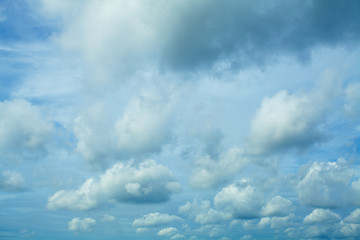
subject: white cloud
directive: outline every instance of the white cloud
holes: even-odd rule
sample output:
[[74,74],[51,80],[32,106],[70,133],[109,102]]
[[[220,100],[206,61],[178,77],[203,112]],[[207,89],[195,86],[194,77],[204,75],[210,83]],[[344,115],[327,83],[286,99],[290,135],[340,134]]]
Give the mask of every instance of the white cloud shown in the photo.
[[306,206],[326,208],[339,207],[352,204],[353,199],[348,197],[353,194],[349,185],[354,172],[349,168],[345,159],[339,158],[337,162],[315,162],[307,168],[304,175],[299,182],[297,186],[297,190],[300,202]]
[[52,125],[49,121],[45,120],[41,113],[40,107],[35,106],[24,100],[14,100],[8,101],[0,102],[0,126],[0,158],[8,159],[17,161],[24,158],[39,158],[45,154],[46,154],[46,145],[50,140],[52,132]]
[[136,219],[133,222],[133,227],[141,228],[146,227],[153,227],[171,223],[171,222],[183,220],[179,217],[174,215],[165,214],[161,214],[157,212],[154,213],[151,213],[144,216],[142,218]]
[[69,231],[82,232],[87,232],[92,231],[92,227],[96,224],[96,220],[91,218],[82,218],[84,219],[79,218],[75,218],[68,222],[68,229]]
[[[297,96],[284,91],[280,91],[271,98],[267,97],[263,99],[261,106],[252,122],[249,140],[250,145],[248,151],[254,154],[264,154],[286,149],[295,148],[304,148],[309,146],[322,139],[324,135],[319,131],[318,126],[321,123],[324,112],[324,104],[318,99],[310,95]],[[320,92],[316,94],[322,94]]]
[[260,228],[263,228],[265,226],[270,226],[270,228],[275,229],[287,228],[288,227],[292,225],[291,220],[295,218],[295,215],[291,214],[290,215],[282,217],[267,217],[261,218],[261,219],[258,224]]
[[231,214],[221,212],[211,208],[211,204],[210,201],[193,201],[193,203],[187,202],[186,204],[179,207],[179,212],[187,215],[196,222],[202,224],[215,224],[231,218]]
[[355,223],[360,224],[360,209],[358,209],[360,208],[356,209],[352,212],[351,213],[351,214],[344,219],[347,222],[351,223]]
[[178,239],[185,238],[185,236],[181,234],[178,233],[171,237],[172,240],[174,239]]
[[178,192],[180,188],[180,184],[176,182],[170,170],[166,167],[157,163],[152,160],[148,160],[136,166],[132,163],[118,163],[101,175],[99,180],[89,179],[77,190],[61,190],[49,197],[47,207],[50,209],[86,210],[94,208],[102,204],[113,201],[135,203],[154,203],[167,201],[172,193]]
[[17,191],[21,191],[25,189],[25,185],[24,187],[25,182],[23,177],[20,173],[12,171],[7,170],[2,172],[2,176],[0,178],[0,190],[11,192]]
[[173,227],[167,227],[169,228],[164,228],[158,231],[157,235],[160,236],[170,236],[175,235],[178,231],[178,229]]
[[340,215],[333,212],[327,209],[314,209],[311,213],[304,218],[304,223],[307,224],[326,223],[330,223],[339,222],[341,219]]
[[110,161],[116,159],[127,159],[146,155],[152,153],[160,152],[163,145],[167,143],[171,134],[170,123],[173,97],[162,95],[156,90],[147,89],[142,91],[139,95],[133,98],[128,104],[120,116],[118,113],[118,109],[110,104],[98,103],[88,108],[86,112],[76,118],[74,122],[74,134],[78,140],[77,147],[77,151],[89,162],[94,164],[105,165]]
[[244,180],[238,184],[232,184],[225,187],[219,192],[218,192],[214,198],[214,203],[216,208],[224,211],[231,214],[233,218],[240,219],[247,219],[256,218],[259,216],[260,212],[259,212],[265,200],[257,190],[257,189],[250,185],[248,181]]
[[291,201],[280,196],[276,196],[272,199],[262,208],[261,213],[264,216],[285,216],[292,210],[293,206],[293,205]]
[[207,188],[217,186],[227,181],[234,174],[238,172],[244,168],[249,164],[249,159],[244,155],[244,151],[239,147],[235,146],[219,156],[219,159],[213,160],[210,155],[206,155],[202,156],[195,161],[195,168],[192,176],[190,182],[192,186],[199,188]]
[[101,220],[103,222],[114,222],[116,218],[115,217],[110,215],[104,214]]

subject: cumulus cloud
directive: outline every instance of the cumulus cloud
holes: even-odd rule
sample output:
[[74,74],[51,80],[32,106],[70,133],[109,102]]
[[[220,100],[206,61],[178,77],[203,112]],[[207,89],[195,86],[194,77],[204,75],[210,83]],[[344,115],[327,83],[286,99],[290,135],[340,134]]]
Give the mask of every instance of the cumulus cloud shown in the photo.
[[172,236],[176,234],[177,234],[178,230],[177,228],[171,227],[167,227],[169,228],[164,228],[158,231],[157,235],[160,236]]
[[[214,198],[214,204],[217,210],[220,210],[226,213],[231,214],[234,219],[252,219],[270,216],[279,216],[279,217],[288,215],[293,209],[293,205],[291,201],[281,196],[276,196],[270,191],[266,189],[266,187],[259,184],[255,185],[246,179],[242,179],[242,180],[227,186],[217,193]],[[271,196],[274,196],[272,199]]]
[[[297,186],[297,192],[301,203],[307,206],[322,208],[334,208],[354,204],[354,199],[348,196],[355,196],[356,188],[350,184],[353,176],[353,170],[349,168],[345,159],[339,158],[337,162],[315,162],[307,168]],[[352,185],[356,185],[355,181]]]
[[95,164],[106,165],[110,160],[119,159],[127,159],[161,151],[163,145],[166,144],[170,136],[170,115],[172,108],[172,100],[170,96],[163,96],[156,91],[144,90],[130,101],[120,117],[116,115],[118,111],[110,112],[107,108],[114,108],[104,103],[102,104],[96,104],[88,108],[86,112],[76,118],[74,122],[74,134],[78,140],[77,147],[77,151],[90,163]]
[[261,219],[258,224],[259,227],[262,228],[266,226],[270,226],[270,228],[275,229],[282,229],[291,226],[292,224],[291,219],[292,221],[295,217],[295,215],[291,214],[292,215],[281,217],[267,217],[261,218]]
[[211,208],[211,204],[210,201],[193,201],[193,203],[187,202],[186,204],[179,207],[179,211],[181,214],[185,214],[187,215],[196,222],[203,225],[208,224],[216,224],[228,219],[232,218],[230,214],[215,210],[215,209]]
[[152,160],[148,160],[136,166],[132,163],[117,163],[98,178],[100,180],[89,179],[77,190],[61,190],[49,197],[47,207],[51,209],[88,210],[109,202],[114,201],[130,203],[150,203],[165,202],[170,198],[171,194],[180,191],[181,187],[175,180],[170,170],[166,167],[157,163]]
[[179,221],[183,220],[179,217],[174,215],[164,214],[162,214],[158,212],[154,212],[156,213],[151,213],[143,216],[142,218],[136,219],[133,222],[133,227],[141,228],[148,227],[153,227],[160,226],[166,224],[168,224],[175,221]]
[[308,225],[305,229],[305,234],[309,237],[334,238],[336,237],[334,236],[339,236],[340,228],[340,222],[341,218],[340,215],[333,212],[327,209],[314,209],[311,213],[304,218],[304,224]]
[[2,175],[0,178],[0,190],[11,192],[23,191],[25,188],[24,184],[25,184],[24,178],[23,177],[20,173],[13,171],[5,170],[7,171],[3,171]]
[[78,218],[73,218],[72,220],[68,222],[68,229],[69,231],[80,232],[88,232],[92,231],[92,227],[96,224],[96,220],[91,218],[82,218],[84,219]]
[[236,146],[224,153],[219,155],[218,159],[212,159],[210,155],[206,155],[202,156],[195,160],[194,165],[195,165],[195,169],[191,178],[190,182],[192,186],[199,188],[206,188],[218,186],[223,183],[227,181],[232,175],[238,172],[247,166],[250,162],[248,158],[244,155],[244,150]]
[[232,184],[225,187],[219,192],[218,192],[214,198],[214,203],[216,208],[222,209],[226,212],[230,213],[234,218],[241,219],[246,219],[257,218],[259,215],[259,210],[260,210],[264,200],[258,191],[246,181],[243,181],[238,184]]
[[326,223],[339,222],[341,219],[340,215],[333,212],[327,209],[314,209],[311,213],[304,218],[304,223],[307,224],[322,223]]
[[24,100],[17,100],[0,102],[0,159],[8,159],[18,161],[21,159],[33,158],[38,159],[46,154],[46,146],[51,137],[52,131],[52,125],[49,121],[45,120],[41,113],[40,107],[35,106]]
[[262,208],[261,213],[264,216],[285,216],[292,210],[293,206],[293,205],[291,201],[280,196],[276,196],[272,199]]
[[360,209],[358,209],[360,208],[356,209],[352,212],[351,213],[351,214],[344,219],[347,222],[351,223],[355,223],[360,224]]
[[318,128],[323,116],[324,108],[321,104],[314,104],[314,99],[310,96],[306,95],[302,96],[298,96],[284,91],[280,91],[270,98],[266,97],[262,102],[261,106],[252,122],[249,140],[250,144],[248,151],[255,154],[263,154],[291,148],[305,148],[324,138],[324,136]]

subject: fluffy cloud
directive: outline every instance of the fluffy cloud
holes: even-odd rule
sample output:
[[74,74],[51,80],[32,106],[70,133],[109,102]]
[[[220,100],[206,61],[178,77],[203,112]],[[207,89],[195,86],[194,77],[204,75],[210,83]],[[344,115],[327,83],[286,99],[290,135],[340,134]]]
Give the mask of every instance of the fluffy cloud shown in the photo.
[[45,154],[46,154],[46,146],[51,137],[52,129],[52,124],[44,119],[38,106],[35,106],[24,100],[13,100],[9,101],[0,102],[0,158],[3,159],[18,160],[24,158],[39,158]]
[[300,202],[306,206],[324,208],[330,208],[339,207],[352,204],[354,199],[348,196],[354,196],[356,189],[356,182],[353,182],[354,187],[350,185],[353,174],[353,170],[349,168],[345,159],[340,158],[337,162],[315,162],[307,168],[297,186],[297,190]]
[[292,215],[281,217],[267,217],[261,218],[261,219],[258,224],[259,227],[262,228],[266,226],[270,226],[270,228],[274,229],[278,229],[285,228],[291,226],[291,220],[294,219],[295,215],[291,214]]
[[146,215],[141,218],[134,220],[132,226],[133,224],[133,227],[141,228],[148,227],[154,227],[159,226],[173,222],[183,220],[179,217],[174,215],[162,214],[155,212],[156,213],[151,213]]
[[214,198],[214,203],[216,208],[227,213],[231,214],[234,219],[251,219],[258,218],[262,216],[266,217],[269,216],[286,216],[292,211],[293,205],[291,201],[280,196],[276,196],[270,199],[269,196],[273,196],[273,194],[260,185],[256,186],[246,179],[244,179],[234,184],[231,184],[225,187],[219,192],[218,192]]
[[194,201],[193,203],[187,202],[186,204],[179,207],[179,212],[187,215],[191,218],[196,222],[202,224],[215,224],[220,222],[231,218],[231,214],[221,212],[213,209],[211,205],[210,201]]
[[309,225],[303,230],[305,230],[305,234],[309,237],[313,237],[330,238],[332,239],[336,237],[339,237],[340,229],[340,222],[341,218],[340,215],[333,212],[327,209],[314,209],[311,213],[304,218],[304,224]]
[[82,218],[84,219],[79,218],[75,218],[68,222],[68,229],[69,231],[82,232],[87,232],[92,231],[92,227],[96,224],[96,220],[91,218]]
[[304,223],[307,224],[324,223],[328,223],[339,222],[341,219],[340,215],[337,214],[327,209],[314,209],[311,213],[304,218]]
[[15,191],[22,191],[25,189],[24,184],[25,182],[23,177],[20,173],[12,171],[8,171],[8,170],[3,172],[1,177],[0,178],[0,190],[12,192]]
[[214,198],[214,203],[216,208],[222,209],[226,212],[230,213],[235,218],[242,219],[246,219],[257,218],[259,215],[259,211],[264,201],[260,193],[252,186],[246,181],[242,181],[239,185],[233,184],[229,185],[225,187],[219,192],[218,192]]
[[284,91],[280,91],[270,98],[266,97],[263,101],[260,108],[257,112],[251,127],[249,152],[257,154],[263,154],[285,149],[294,148],[305,148],[320,140],[324,137],[318,128],[325,107],[320,105],[322,103],[314,104],[315,99],[313,99],[309,96],[297,96]]
[[238,147],[234,147],[230,149],[225,153],[220,154],[219,158],[215,160],[209,155],[202,156],[195,161],[195,169],[190,182],[194,187],[201,188],[207,188],[217,186],[225,182],[234,174],[246,167],[249,163],[249,159],[244,155],[244,151]]
[[285,216],[290,212],[293,207],[293,205],[291,201],[280,196],[276,196],[272,199],[262,208],[261,213],[264,216]]
[[131,162],[127,164],[123,163],[116,164],[100,176],[99,180],[89,179],[77,190],[61,190],[49,197],[47,207],[51,209],[85,210],[94,208],[104,203],[112,201],[135,203],[154,203],[167,201],[172,193],[180,191],[180,184],[175,181],[173,175],[167,167],[159,164],[152,160],[148,160],[135,167]]
[[351,223],[355,223],[360,224],[360,209],[358,209],[360,208],[356,209],[352,212],[351,213],[351,214],[344,219],[347,222]]
[[159,236],[170,236],[175,235],[178,231],[178,229],[173,227],[167,227],[169,228],[164,228],[160,230],[159,231],[157,234]]
[[89,107],[87,111],[75,119],[74,126],[74,133],[78,140],[77,146],[77,150],[89,163],[104,165],[114,159],[126,159],[161,151],[162,145],[168,141],[170,136],[170,117],[172,102],[171,97],[161,96],[155,91],[148,90],[141,92],[138,96],[133,98],[123,112],[122,116],[116,116],[116,113],[110,112],[107,108],[114,108],[105,104],[97,104]]

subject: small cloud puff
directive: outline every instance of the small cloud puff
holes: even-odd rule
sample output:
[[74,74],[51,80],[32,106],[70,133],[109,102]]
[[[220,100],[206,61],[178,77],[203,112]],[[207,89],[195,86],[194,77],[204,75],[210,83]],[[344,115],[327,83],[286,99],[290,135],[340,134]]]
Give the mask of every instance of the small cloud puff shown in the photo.
[[136,219],[133,222],[133,227],[141,228],[148,227],[152,227],[159,226],[170,223],[174,221],[179,221],[183,220],[179,217],[175,215],[163,214],[156,212],[155,213],[151,213],[144,216],[142,218]]
[[6,170],[8,171],[3,171],[2,176],[0,176],[0,190],[6,191],[9,192],[16,192],[25,190],[24,184],[25,182],[23,177],[20,173],[12,171]]
[[80,232],[87,232],[92,231],[92,227],[96,224],[96,220],[95,220],[91,218],[82,218],[84,219],[79,218],[75,218],[68,222],[68,229],[69,231]]

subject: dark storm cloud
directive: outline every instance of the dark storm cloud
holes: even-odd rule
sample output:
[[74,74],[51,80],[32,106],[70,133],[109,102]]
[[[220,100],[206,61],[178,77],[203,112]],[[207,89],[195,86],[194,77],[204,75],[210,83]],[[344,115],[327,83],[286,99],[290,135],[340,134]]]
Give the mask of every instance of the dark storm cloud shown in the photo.
[[192,2],[186,7],[180,9],[172,27],[169,40],[163,50],[162,59],[163,66],[171,69],[186,70],[191,70],[210,67],[219,60],[225,60],[230,61],[233,67],[242,67],[255,64],[262,65],[274,60],[281,56],[293,56],[302,61],[309,59],[311,51],[314,47],[323,46],[332,46],[352,44],[358,40],[360,35],[360,1],[353,0],[347,1],[336,0],[332,1],[321,0],[317,1],[238,1],[228,0],[226,1],[202,1]]

